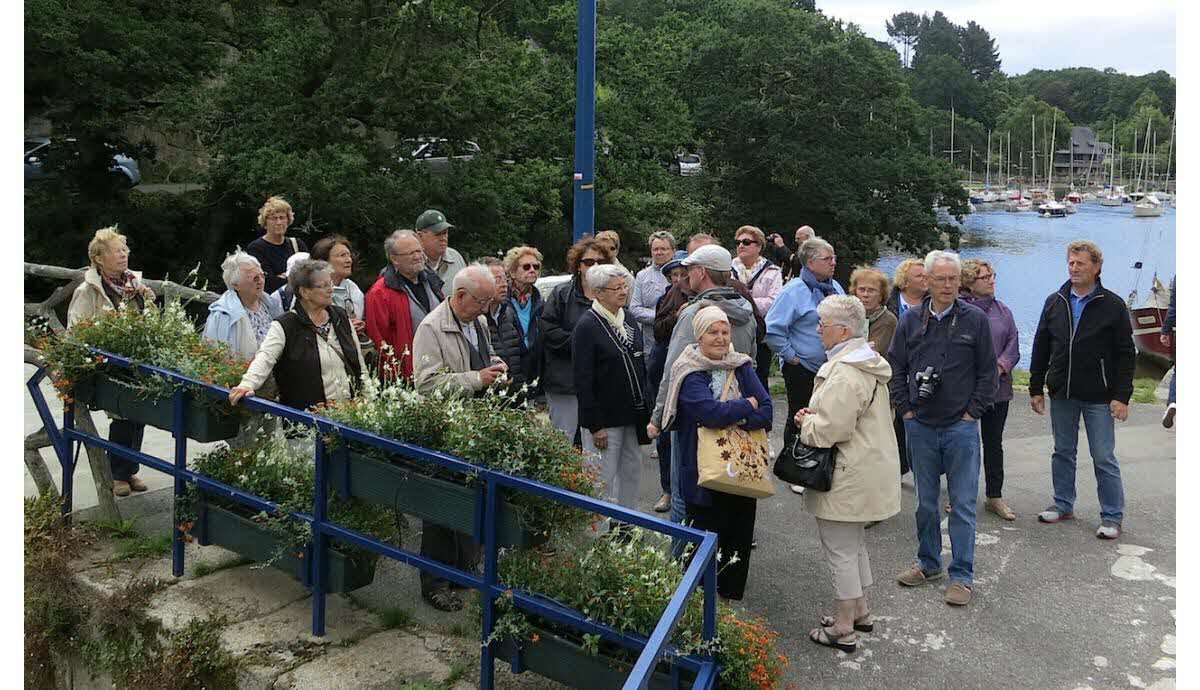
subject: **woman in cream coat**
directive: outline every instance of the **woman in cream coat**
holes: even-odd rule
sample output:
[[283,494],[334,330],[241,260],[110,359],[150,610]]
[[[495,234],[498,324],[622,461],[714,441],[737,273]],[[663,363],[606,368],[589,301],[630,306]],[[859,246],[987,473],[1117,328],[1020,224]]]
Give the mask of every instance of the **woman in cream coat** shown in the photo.
[[862,303],[851,295],[835,295],[825,298],[818,307],[818,331],[829,360],[818,370],[810,405],[794,415],[801,442],[814,447],[838,447],[830,492],[806,491],[806,506],[816,519],[820,540],[830,567],[837,604],[837,615],[822,617],[821,626],[810,631],[811,641],[854,654],[858,631],[868,632],[873,629],[864,589],[873,583],[866,547],[864,527],[867,522],[885,519],[899,512],[900,500],[898,456],[887,389],[892,370],[886,359],[871,348],[865,338],[867,321]]

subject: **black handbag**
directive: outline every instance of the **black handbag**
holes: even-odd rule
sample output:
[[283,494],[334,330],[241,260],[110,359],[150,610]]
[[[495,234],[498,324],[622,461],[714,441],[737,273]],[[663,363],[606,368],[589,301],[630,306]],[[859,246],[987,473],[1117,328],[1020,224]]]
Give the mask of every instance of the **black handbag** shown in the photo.
[[[817,491],[826,492],[830,490],[836,461],[837,447],[823,448],[809,446],[801,442],[799,429],[797,427],[790,448],[785,445],[777,458],[772,472],[783,481]],[[871,400],[868,404],[867,409],[872,405],[878,390],[878,384],[873,391]]]

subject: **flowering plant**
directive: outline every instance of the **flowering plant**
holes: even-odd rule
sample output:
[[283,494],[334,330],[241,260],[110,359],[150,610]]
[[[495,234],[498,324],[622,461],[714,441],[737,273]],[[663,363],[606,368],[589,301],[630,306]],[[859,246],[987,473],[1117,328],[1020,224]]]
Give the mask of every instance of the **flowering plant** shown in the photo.
[[[506,551],[499,563],[499,578],[508,586],[535,592],[620,631],[649,636],[662,614],[664,602],[669,600],[682,579],[682,569],[666,555],[660,545],[642,537],[642,530],[634,530],[615,536],[609,535],[596,539],[584,550],[563,550],[551,554],[535,551]],[[761,620],[742,620],[725,602],[718,600],[716,635],[710,644],[703,641],[703,593],[694,592],[674,632],[673,642],[683,654],[712,652],[721,665],[720,684],[723,688],[762,690],[778,687],[787,658],[775,650],[774,641],[778,635]],[[539,628],[576,641],[593,654],[601,652],[632,662],[636,657],[626,649],[601,642],[596,635],[580,635],[570,629],[519,611],[507,597],[497,602],[501,613],[491,640],[538,641]]]

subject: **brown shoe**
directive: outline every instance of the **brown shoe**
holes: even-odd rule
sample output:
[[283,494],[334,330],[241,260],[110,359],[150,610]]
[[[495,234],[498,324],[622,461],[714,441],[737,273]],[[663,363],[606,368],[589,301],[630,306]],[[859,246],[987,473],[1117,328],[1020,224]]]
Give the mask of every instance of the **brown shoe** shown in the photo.
[[115,496],[122,497],[130,496],[130,486],[129,482],[120,480],[113,480],[113,492]]
[[965,606],[971,601],[972,595],[972,590],[967,586],[959,582],[953,582],[945,591],[944,599],[947,604],[954,606]]
[[919,563],[914,563],[907,569],[901,572],[897,577],[897,582],[902,585],[912,587],[924,584],[931,581],[942,579],[946,576],[945,572],[941,570],[933,573],[927,573],[923,571]]
[[140,492],[147,491],[148,487],[141,479],[133,475],[128,481],[129,486],[133,491]]
[[985,503],[985,509],[997,515],[1003,519],[1009,521],[1015,520],[1016,516],[1015,514],[1006,503],[1003,498],[989,498]]
[[671,498],[670,494],[664,493],[659,500],[653,507],[654,511],[659,513],[668,512],[670,508],[670,502]]

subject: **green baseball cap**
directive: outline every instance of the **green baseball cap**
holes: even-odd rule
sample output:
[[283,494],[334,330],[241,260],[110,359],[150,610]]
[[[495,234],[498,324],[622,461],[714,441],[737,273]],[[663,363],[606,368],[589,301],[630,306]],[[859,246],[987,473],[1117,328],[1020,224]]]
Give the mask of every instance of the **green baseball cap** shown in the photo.
[[416,231],[428,231],[437,234],[441,234],[446,232],[454,226],[449,223],[443,213],[437,210],[429,209],[420,214],[416,222],[415,227]]

